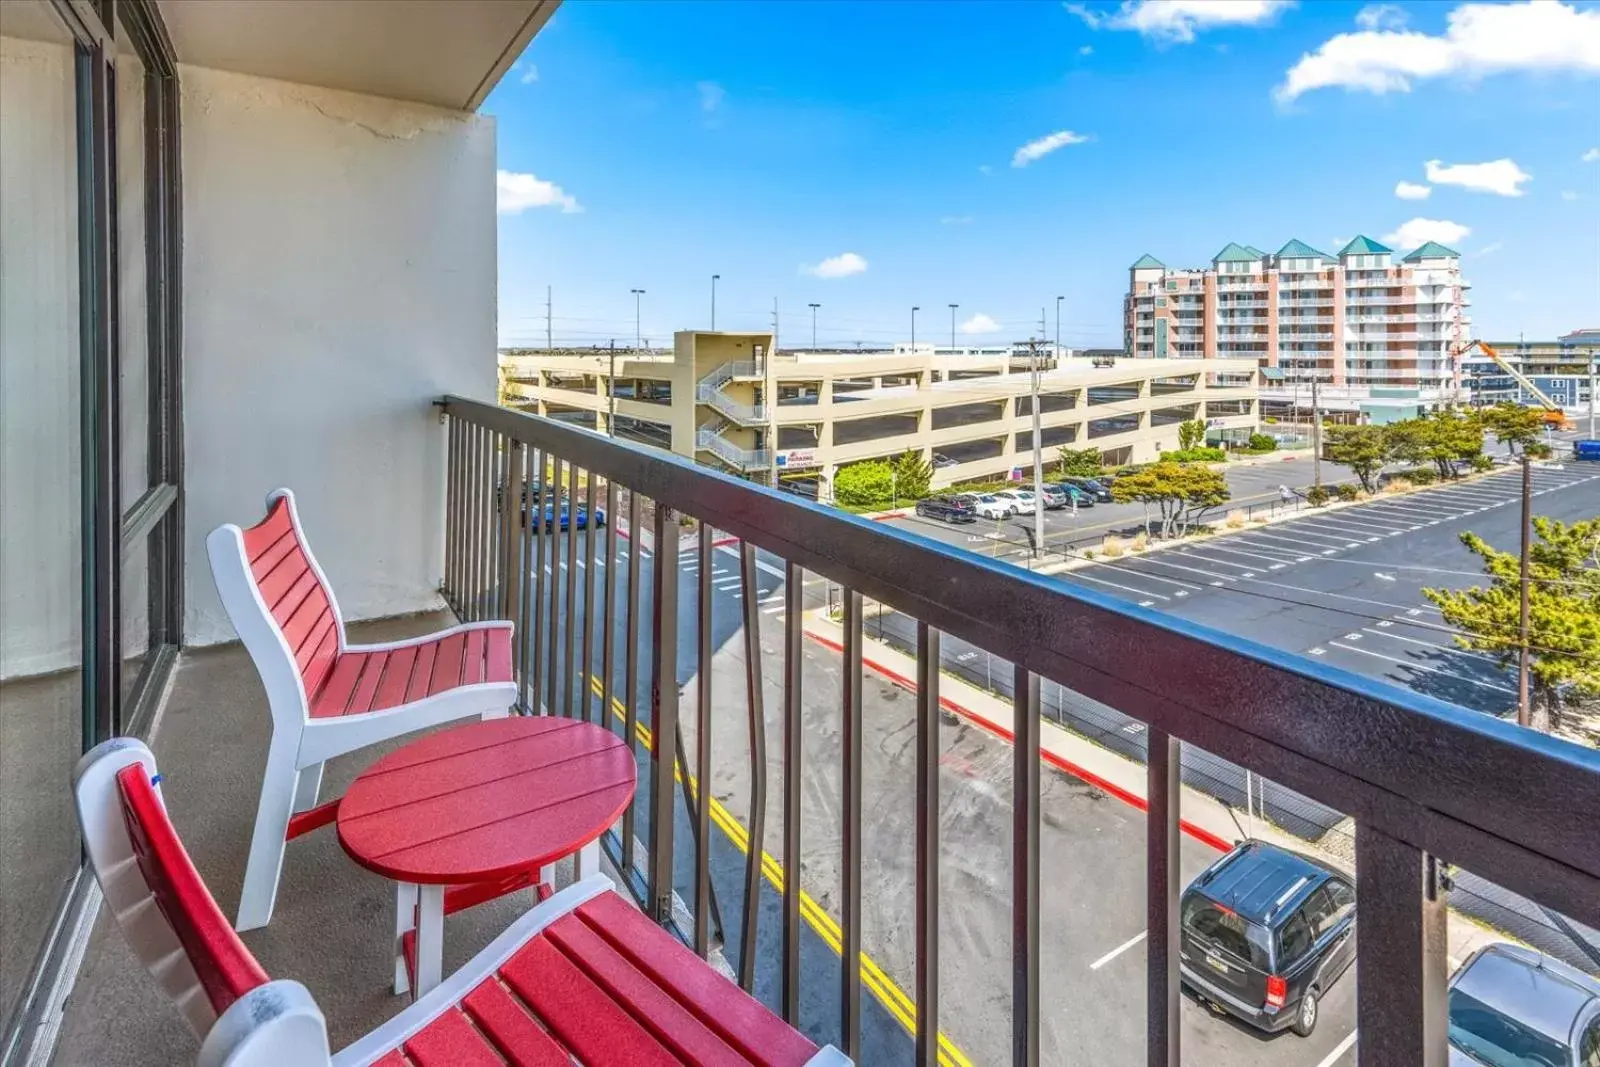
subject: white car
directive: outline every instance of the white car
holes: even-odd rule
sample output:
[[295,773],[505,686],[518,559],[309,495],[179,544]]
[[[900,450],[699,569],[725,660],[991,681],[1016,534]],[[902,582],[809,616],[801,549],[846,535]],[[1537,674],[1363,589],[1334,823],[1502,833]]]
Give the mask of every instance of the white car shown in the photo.
[[1015,513],[1014,503],[994,494],[966,493],[958,498],[972,506],[979,517],[998,520],[1003,520]]
[[1033,515],[1037,509],[1034,494],[1028,490],[1004,490],[993,495],[1012,502],[1017,514],[1026,515]]

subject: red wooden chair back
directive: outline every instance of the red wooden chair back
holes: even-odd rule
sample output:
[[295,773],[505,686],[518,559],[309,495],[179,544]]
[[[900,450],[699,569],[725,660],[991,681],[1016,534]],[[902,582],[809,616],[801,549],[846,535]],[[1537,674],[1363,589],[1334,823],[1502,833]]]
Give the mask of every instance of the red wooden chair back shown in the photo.
[[132,852],[150,895],[182,949],[214,1013],[219,1016],[241,996],[270,979],[234,931],[209,892],[180,841],[145,767],[137,762],[122,769],[116,776],[123,818]]
[[286,492],[273,498],[265,519],[240,534],[250,576],[287,645],[308,700],[319,690],[343,644],[343,628],[335,600],[306,545],[294,511],[293,497]]

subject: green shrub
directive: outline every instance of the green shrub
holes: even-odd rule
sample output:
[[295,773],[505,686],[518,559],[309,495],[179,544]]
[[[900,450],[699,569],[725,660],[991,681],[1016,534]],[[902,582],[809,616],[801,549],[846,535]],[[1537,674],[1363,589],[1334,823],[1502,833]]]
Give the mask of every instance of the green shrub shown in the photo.
[[1488,456],[1480,454],[1473,457],[1471,461],[1471,469],[1476,472],[1484,472],[1492,470],[1494,466],[1492,459]]
[[1436,471],[1428,468],[1419,468],[1403,473],[1415,485],[1422,486],[1431,485],[1438,481],[1438,475]]
[[1342,483],[1333,487],[1333,492],[1340,501],[1351,502],[1357,499],[1358,490],[1356,485],[1347,483]]
[[1276,450],[1278,442],[1272,437],[1262,433],[1252,433],[1248,439],[1247,447],[1248,451],[1260,453],[1270,452]]
[[1206,447],[1196,447],[1192,448],[1161,452],[1160,457],[1161,462],[1225,462],[1227,458],[1226,452],[1220,448]]
[[872,509],[891,506],[894,478],[890,465],[886,462],[874,460],[854,464],[840,469],[836,474],[833,485],[835,501],[842,507],[849,509]]
[[1060,474],[1065,476],[1088,477],[1097,477],[1102,473],[1101,453],[1098,448],[1073,449],[1062,445],[1058,453],[1058,463]]
[[1320,485],[1316,485],[1308,489],[1305,495],[1306,501],[1314,507],[1319,507],[1327,503],[1331,495],[1327,487]]

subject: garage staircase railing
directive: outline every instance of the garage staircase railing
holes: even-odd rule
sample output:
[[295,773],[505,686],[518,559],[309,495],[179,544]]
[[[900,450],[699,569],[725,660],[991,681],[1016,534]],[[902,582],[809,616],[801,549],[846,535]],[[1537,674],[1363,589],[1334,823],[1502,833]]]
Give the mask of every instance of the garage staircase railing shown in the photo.
[[726,417],[742,425],[765,425],[767,420],[767,409],[765,404],[746,404],[731,397],[723,387],[736,377],[750,378],[759,375],[756,363],[736,361],[722,364],[712,370],[697,383],[696,392],[697,401],[711,406]]
[[[729,959],[745,988],[766,988],[784,1017],[800,1024],[802,917],[848,962],[839,972],[807,969],[806,981],[836,983],[838,1029],[826,1036],[863,1063],[864,1008],[899,1019],[916,1064],[961,1063],[962,1021],[1008,994],[1009,1060],[1035,1066],[1060,1002],[1041,1003],[1041,682],[1051,682],[1138,719],[1150,742],[1144,789],[1144,1064],[1171,1067],[1179,1062],[1180,741],[1188,742],[1347,815],[1353,823],[1360,931],[1354,988],[1359,1067],[1443,1067],[1446,1061],[1445,863],[1458,865],[1594,928],[1600,921],[1600,753],[1436,700],[754,484],[677,456],[490,404],[450,396],[442,401],[448,454],[444,596],[462,618],[510,617],[517,623],[516,676],[527,711],[592,718],[622,730],[641,760],[640,794],[604,845],[643,909],[703,954],[711,949],[711,843],[732,841],[743,852],[742,895],[720,893]],[[1010,989],[941,1000],[941,950],[950,951],[940,877],[955,845],[941,838],[941,640],[946,634],[1009,659],[1012,679],[1009,797]],[[872,601],[915,621],[909,741],[916,766],[908,796],[906,967],[890,974],[864,955],[884,946],[866,941],[863,604]],[[496,486],[522,481],[535,497],[565,490],[608,515],[607,525],[547,532],[496,506]],[[842,590],[841,641],[828,651],[825,690],[805,664],[819,653],[806,632],[808,576]],[[732,766],[713,767],[712,690],[733,686],[749,744]],[[801,840],[837,842],[837,882],[822,902],[806,894]],[[713,671],[713,602],[737,614],[742,677]],[[781,575],[782,614],[766,616],[760,606],[759,572]],[[820,759],[840,792],[820,809],[809,792]],[[747,795],[726,803],[701,785],[738,773]],[[712,596],[713,571],[737,577],[737,609]],[[837,731],[813,736],[817,704],[838,706]],[[779,707],[768,708],[762,671],[777,671]],[[778,783],[769,833],[768,774]]]

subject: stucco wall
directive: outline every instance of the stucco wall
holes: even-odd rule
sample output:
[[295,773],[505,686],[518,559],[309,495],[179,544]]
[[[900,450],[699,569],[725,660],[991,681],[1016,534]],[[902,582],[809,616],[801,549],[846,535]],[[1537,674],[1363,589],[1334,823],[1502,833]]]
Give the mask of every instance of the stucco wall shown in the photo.
[[435,608],[443,562],[443,436],[428,401],[448,391],[492,400],[495,386],[496,298],[495,139],[492,119],[186,66],[183,78],[186,530],[186,640],[197,645],[234,637],[211,581],[203,540],[216,524],[259,519],[265,495],[280,484],[295,489],[309,538],[349,620]]

